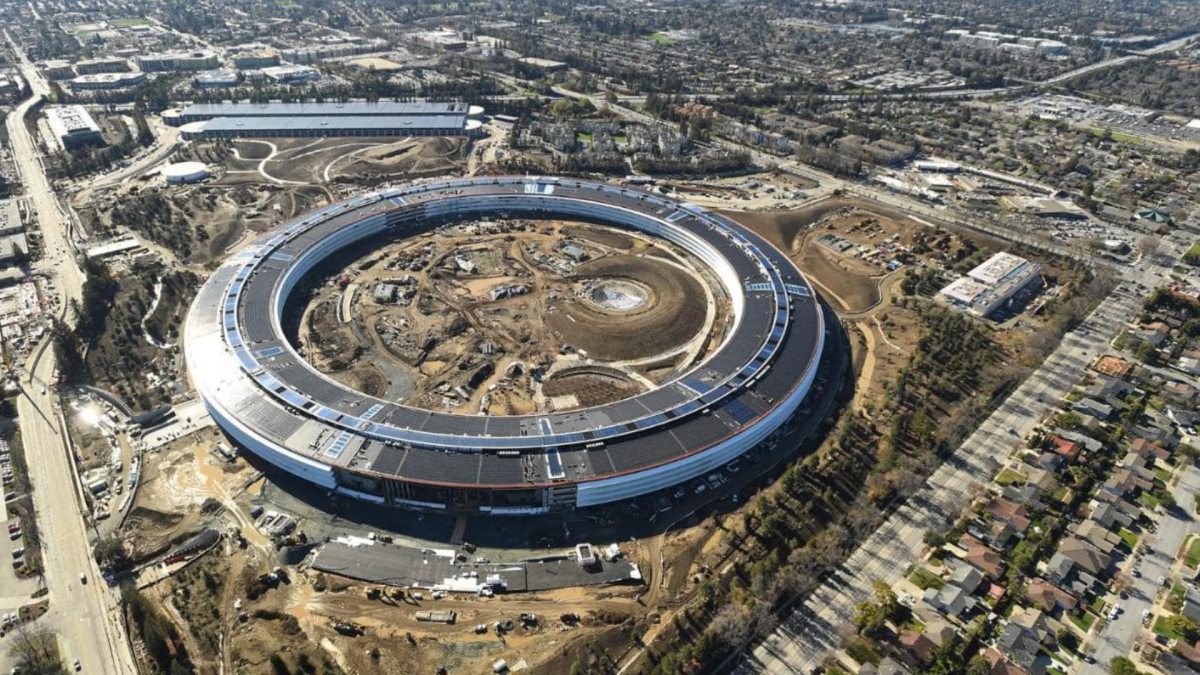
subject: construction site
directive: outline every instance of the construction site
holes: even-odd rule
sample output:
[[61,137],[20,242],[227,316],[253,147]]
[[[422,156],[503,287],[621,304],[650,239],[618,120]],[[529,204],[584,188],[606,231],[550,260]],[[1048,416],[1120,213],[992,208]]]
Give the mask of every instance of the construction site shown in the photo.
[[[180,644],[203,672],[272,672],[274,653],[289,667],[376,673],[488,672],[497,664],[534,673],[609,671],[649,672],[653,647],[689,630],[675,621],[704,602],[719,574],[735,562],[761,495],[774,495],[771,451],[752,452],[716,480],[684,485],[675,494],[631,501],[617,508],[531,521],[414,514],[400,520],[387,508],[341,502],[332,504],[237,450],[213,427],[168,442],[154,451],[122,529],[132,558],[143,561],[142,594],[180,628]],[[308,362],[367,393],[438,411],[503,415],[594,405],[645,390],[705,355],[723,335],[732,313],[702,265],[666,241],[580,222],[499,219],[462,222],[394,241],[374,240],[312,272],[286,317]],[[848,327],[846,374],[829,373],[822,398],[846,395],[854,416],[883,415],[888,385],[904,367],[920,333],[920,313],[944,277],[992,253],[996,242],[928,226],[874,203],[834,198],[797,211],[728,212],[796,260]],[[1055,319],[1029,312],[1016,323],[992,326],[996,338],[1010,349]],[[567,541],[591,540],[599,551],[620,540],[619,557],[586,574]],[[224,533],[221,543],[176,562],[176,553],[210,527]],[[814,433],[799,452],[827,457],[831,437]],[[1048,263],[1049,294],[1071,285],[1066,269]]]
[[731,315],[728,299],[705,265],[669,242],[578,221],[472,220],[444,227],[420,236],[367,245],[361,257],[348,263],[335,259],[309,277],[314,288],[298,324],[298,344],[312,365],[364,393],[421,408],[467,414],[518,415],[571,410],[616,401],[650,389],[704,359],[723,338]]

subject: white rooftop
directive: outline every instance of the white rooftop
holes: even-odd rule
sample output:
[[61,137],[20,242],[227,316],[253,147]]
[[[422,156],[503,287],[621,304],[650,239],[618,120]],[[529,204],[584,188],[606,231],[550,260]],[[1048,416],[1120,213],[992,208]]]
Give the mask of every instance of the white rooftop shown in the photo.
[[1027,259],[1005,252],[999,252],[970,271],[967,276],[989,285],[995,285],[1011,273],[1028,263]]

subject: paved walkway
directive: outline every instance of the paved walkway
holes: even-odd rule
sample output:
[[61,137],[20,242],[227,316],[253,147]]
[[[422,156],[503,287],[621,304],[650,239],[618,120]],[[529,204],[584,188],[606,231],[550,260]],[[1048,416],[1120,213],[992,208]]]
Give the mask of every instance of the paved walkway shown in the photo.
[[904,505],[898,509],[808,599],[738,666],[737,673],[810,673],[821,664],[827,654],[839,644],[838,627],[853,620],[856,604],[869,597],[873,580],[882,580],[890,585],[900,579],[909,565],[917,560],[924,546],[922,538],[927,528],[942,527],[965,503],[975,485],[982,485],[992,478],[1013,447],[1068,391],[1089,363],[1140,306],[1140,297],[1121,288],[1105,299],[1079,328],[1068,334],[1042,366],[1010,395]]

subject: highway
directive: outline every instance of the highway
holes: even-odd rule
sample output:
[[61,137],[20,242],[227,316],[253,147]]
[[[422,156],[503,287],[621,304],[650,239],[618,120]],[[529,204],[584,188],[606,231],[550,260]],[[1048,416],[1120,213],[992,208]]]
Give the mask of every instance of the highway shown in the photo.
[[[42,548],[42,556],[50,606],[48,614],[37,622],[59,635],[61,652],[68,663],[78,658],[85,673],[136,674],[133,657],[119,617],[116,598],[104,582],[93,559],[81,499],[55,392],[48,384],[55,380],[56,366],[54,353],[47,340],[32,353],[23,376],[17,405]],[[60,309],[81,298],[84,278],[68,238],[65,214],[47,179],[37,145],[23,121],[26,112],[50,92],[46,83],[7,33],[5,34],[22,73],[35,93],[6,118],[13,156],[31,212],[35,216],[43,238],[43,255],[36,265],[51,278],[60,296]],[[11,658],[5,649],[0,660]],[[87,584],[81,583],[81,574],[87,578]]]
[[[1010,94],[1025,90],[1047,89],[1087,74],[1122,65],[1131,61],[1179,49],[1200,37],[1200,33],[1192,33],[1142,51],[1132,52],[1086,65],[1043,80],[1000,87],[948,89],[934,91],[862,92],[850,94],[813,94],[811,99],[831,102],[844,102],[868,99],[916,100],[921,99],[982,99]],[[646,95],[617,95],[617,103],[605,103],[604,93],[586,94],[555,85],[552,90],[555,95],[568,98],[586,98],[598,107],[605,105],[628,118],[644,122],[651,120],[648,116],[634,112],[622,106],[643,104],[646,99]],[[534,82],[499,73],[491,73],[496,79],[524,89],[535,90]],[[734,98],[740,94],[710,92],[712,93],[683,93],[686,98],[725,99]],[[521,99],[525,95],[497,96],[501,99]]]

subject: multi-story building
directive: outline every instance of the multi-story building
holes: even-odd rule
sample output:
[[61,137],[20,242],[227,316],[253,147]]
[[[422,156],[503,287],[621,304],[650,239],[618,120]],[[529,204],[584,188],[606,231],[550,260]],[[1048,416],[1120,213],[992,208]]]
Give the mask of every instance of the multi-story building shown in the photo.
[[133,72],[103,72],[84,74],[70,80],[69,84],[73,90],[104,90],[125,88],[137,85],[145,81],[146,77],[145,73],[138,71]]
[[978,316],[987,317],[1023,292],[1037,287],[1041,282],[1042,265],[1006,252],[999,252],[941,290],[938,296],[944,301]]
[[234,53],[231,57],[234,66],[239,69],[257,69],[278,66],[280,63],[280,56],[279,52],[273,49],[265,47],[248,49]]
[[136,62],[141,71],[154,72],[193,71],[211,70],[219,66],[219,59],[215,53],[205,50],[186,52],[170,52],[152,55],[137,56]]
[[52,132],[66,150],[88,145],[97,144],[103,145],[104,141],[99,127],[85,108],[79,105],[49,107],[45,111],[46,118]]
[[84,75],[104,73],[124,73],[130,70],[128,61],[123,58],[108,57],[82,61],[74,63],[74,72],[78,75]]

